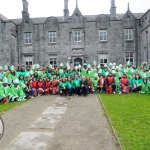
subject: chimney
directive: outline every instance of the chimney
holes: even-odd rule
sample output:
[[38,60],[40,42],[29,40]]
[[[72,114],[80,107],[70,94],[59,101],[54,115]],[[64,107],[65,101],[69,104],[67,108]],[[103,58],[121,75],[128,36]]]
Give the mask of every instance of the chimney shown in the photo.
[[110,11],[111,17],[116,17],[116,11],[115,0],[111,0],[111,7]]
[[29,18],[28,7],[28,2],[26,0],[22,0],[23,4],[22,19],[23,18],[26,16],[28,16]]
[[68,1],[69,0],[64,0],[64,11],[63,9],[64,13],[64,16],[67,20],[69,16]]

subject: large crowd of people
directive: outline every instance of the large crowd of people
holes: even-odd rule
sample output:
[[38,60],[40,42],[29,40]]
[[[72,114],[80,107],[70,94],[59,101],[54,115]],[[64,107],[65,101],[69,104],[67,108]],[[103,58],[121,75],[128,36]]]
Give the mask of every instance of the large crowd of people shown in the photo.
[[121,64],[117,66],[116,63],[102,64],[96,64],[95,60],[92,65],[88,64],[84,64],[83,66],[79,65],[74,67],[70,67],[69,62],[65,65],[61,63],[57,68],[55,65],[53,69],[52,65],[47,67],[41,66],[37,64],[30,66],[26,66],[22,65],[16,69],[13,65],[9,67],[6,64],[4,67],[0,66],[0,102],[6,103],[14,101],[23,101],[29,98],[33,98],[36,96],[57,94],[66,96],[70,96],[74,95],[78,96],[82,95],[86,96],[91,93],[98,93],[96,92],[105,93],[110,93],[117,94],[115,93],[123,94],[121,93],[127,94],[131,92],[146,93],[150,93],[150,66],[145,62],[142,63],[141,66],[131,65],[130,61],[123,65]]

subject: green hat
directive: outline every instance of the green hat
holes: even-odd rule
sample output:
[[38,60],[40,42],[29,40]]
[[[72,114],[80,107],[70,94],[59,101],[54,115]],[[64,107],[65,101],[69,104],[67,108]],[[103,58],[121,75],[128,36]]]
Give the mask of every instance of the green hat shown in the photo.
[[78,68],[78,66],[75,66],[75,70],[79,69]]
[[116,71],[114,70],[112,70],[112,74],[116,74]]
[[0,79],[3,79],[3,75],[4,74],[0,73]]
[[105,64],[104,67],[107,67],[107,64]]
[[97,67],[99,70],[101,68],[100,64],[98,64]]
[[35,65],[32,65],[32,69],[35,70]]
[[67,69],[70,70],[72,68],[69,66],[67,66]]
[[8,66],[6,64],[4,67],[4,70],[8,70]]
[[116,63],[113,63],[114,66],[116,66]]
[[108,72],[109,71],[105,72],[105,76],[106,76],[110,73]]
[[84,66],[87,66],[86,62],[85,64],[84,62]]
[[116,69],[119,69],[119,66],[116,66]]
[[100,75],[102,72],[101,68],[98,72]]
[[30,70],[29,74],[30,72],[30,75],[35,73],[32,71],[34,70]]
[[63,67],[64,66],[63,63],[60,63],[60,67]]
[[10,78],[8,78],[8,84],[12,84],[12,79]]
[[91,65],[89,64],[88,63],[87,68],[91,68]]
[[12,65],[10,68],[10,70],[15,71],[15,67]]
[[78,68],[81,68],[81,65],[79,63]]
[[130,65],[130,61],[127,61],[127,65]]
[[94,77],[98,77],[98,73],[96,73],[95,72]]
[[40,65],[38,63],[36,66],[36,69],[39,69],[40,67]]
[[8,78],[4,77],[3,79],[3,83],[8,83]]
[[94,59],[93,64],[94,65],[98,64],[97,63]]
[[69,63],[67,61],[66,66],[69,66]]
[[146,73],[143,73],[143,78],[147,78],[147,77]]
[[109,63],[109,66],[112,66],[112,63]]
[[13,82],[16,84],[18,84],[19,83],[19,79],[17,77]]
[[115,66],[112,66],[112,70],[115,70]]
[[3,70],[3,68],[4,67],[0,66],[0,70]]

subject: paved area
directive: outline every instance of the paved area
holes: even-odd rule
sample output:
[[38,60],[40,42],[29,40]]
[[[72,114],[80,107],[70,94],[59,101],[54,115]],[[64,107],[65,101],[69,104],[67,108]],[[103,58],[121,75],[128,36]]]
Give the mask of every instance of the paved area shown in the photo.
[[93,94],[85,98],[81,96],[79,97],[74,96],[66,98],[57,96],[46,96],[38,97],[26,103],[11,110],[6,112],[2,117],[5,125],[5,132],[3,137],[0,141],[0,149],[11,150],[59,150],[118,150],[119,148],[115,146],[116,140],[112,133],[107,120],[103,113],[104,113],[103,109],[99,102],[97,95]]
[[3,123],[1,119],[0,117],[0,140],[3,134],[4,126],[3,128]]

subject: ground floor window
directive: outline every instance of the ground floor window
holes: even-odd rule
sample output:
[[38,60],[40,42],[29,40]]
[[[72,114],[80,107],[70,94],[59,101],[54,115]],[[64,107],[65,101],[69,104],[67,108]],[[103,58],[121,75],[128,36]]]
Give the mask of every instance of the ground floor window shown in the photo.
[[57,55],[51,55],[50,58],[50,66],[51,64],[53,68],[54,67],[56,66],[57,68]]
[[99,54],[99,62],[101,65],[109,63],[108,62],[108,54]]
[[134,63],[134,53],[132,52],[126,52],[125,55],[125,63],[127,63],[129,61],[131,64],[132,66]]
[[26,66],[30,66],[33,65],[33,56],[24,56],[24,61]]

